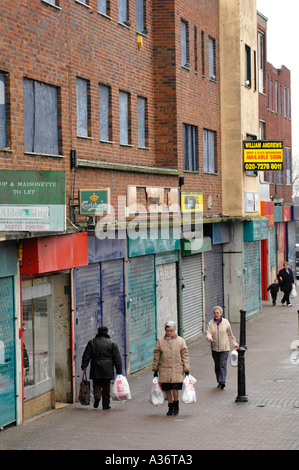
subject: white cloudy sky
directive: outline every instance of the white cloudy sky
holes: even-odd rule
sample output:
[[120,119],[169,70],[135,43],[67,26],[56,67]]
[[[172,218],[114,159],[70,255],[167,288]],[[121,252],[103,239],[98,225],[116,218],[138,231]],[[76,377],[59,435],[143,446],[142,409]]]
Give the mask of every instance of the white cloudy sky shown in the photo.
[[299,67],[298,38],[299,26],[298,22],[299,16],[299,0],[256,0],[257,10],[261,13],[268,19],[267,30],[267,59],[274,67],[279,68],[284,64],[291,72],[291,89],[292,99],[291,103],[292,109],[292,139],[293,155],[299,154]]

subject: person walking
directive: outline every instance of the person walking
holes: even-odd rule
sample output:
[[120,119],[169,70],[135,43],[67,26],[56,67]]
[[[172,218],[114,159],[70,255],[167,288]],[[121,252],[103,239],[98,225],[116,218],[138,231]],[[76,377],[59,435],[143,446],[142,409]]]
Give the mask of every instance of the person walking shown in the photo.
[[165,334],[163,337],[159,338],[154,349],[152,369],[154,372],[154,377],[159,375],[159,379],[163,391],[165,391],[168,402],[168,410],[167,415],[179,415],[179,390],[182,390],[183,381],[185,376],[189,374],[189,352],[185,340],[176,334],[176,324],[172,321],[170,321],[165,324]]
[[233,334],[230,323],[227,319],[223,318],[223,309],[219,306],[215,306],[213,309],[213,313],[214,317],[208,324],[206,335],[207,340],[211,343],[211,349],[214,365],[215,373],[219,389],[225,389],[227,370],[227,361],[231,343],[235,350],[239,349],[239,346],[234,335]]
[[268,286],[267,291],[270,291],[271,296],[272,300],[272,305],[275,306],[276,304],[277,296],[279,289],[279,280],[276,278],[273,283]]
[[292,285],[294,282],[294,277],[293,272],[289,267],[289,266],[288,262],[284,262],[283,269],[280,270],[278,274],[278,278],[280,282],[280,287],[284,295],[281,301],[282,305],[286,303],[288,307],[292,307],[290,300],[290,294],[292,289]]
[[110,388],[111,380],[115,379],[114,370],[114,366],[116,370],[116,374],[122,374],[122,362],[119,350],[117,344],[113,342],[108,334],[108,328],[104,326],[98,328],[98,332],[95,338],[89,341],[83,353],[81,369],[86,372],[87,365],[91,362],[90,373],[90,378],[93,382],[94,400],[94,408],[98,407],[101,397],[103,397],[102,404],[102,408],[105,410],[110,409]]

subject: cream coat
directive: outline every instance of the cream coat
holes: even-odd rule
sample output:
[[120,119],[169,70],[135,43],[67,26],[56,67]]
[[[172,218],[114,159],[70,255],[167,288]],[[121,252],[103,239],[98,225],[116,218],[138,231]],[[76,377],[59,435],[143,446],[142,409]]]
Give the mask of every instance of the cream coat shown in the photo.
[[152,370],[159,372],[159,379],[160,383],[182,383],[184,379],[184,373],[189,373],[189,352],[185,340],[178,335],[174,335],[173,338],[168,340],[165,335],[157,341],[154,351]]
[[206,333],[207,340],[212,339],[214,340],[211,344],[211,349],[218,352],[225,351],[230,351],[230,343],[234,347],[238,345],[235,337],[232,331],[231,326],[228,320],[222,317],[222,321],[221,321],[218,326],[214,319],[208,323],[207,334]]

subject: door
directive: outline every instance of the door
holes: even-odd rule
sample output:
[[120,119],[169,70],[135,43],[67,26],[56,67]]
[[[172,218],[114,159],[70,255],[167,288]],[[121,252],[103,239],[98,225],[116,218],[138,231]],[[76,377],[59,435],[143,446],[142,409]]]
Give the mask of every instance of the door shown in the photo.
[[205,304],[205,324],[207,325],[210,320],[213,319],[213,307],[218,306],[224,307],[223,278],[223,248],[222,244],[212,245],[212,250],[204,253],[204,282]]
[[261,285],[260,281],[261,277],[260,272],[260,246],[258,241],[254,242],[244,242],[244,285],[245,307],[246,312],[247,310],[246,318],[250,317],[261,312]]
[[194,340],[201,336],[203,332],[203,295],[202,272],[202,253],[198,254],[182,257],[182,282],[183,286],[182,301],[183,336],[186,342],[189,342]]

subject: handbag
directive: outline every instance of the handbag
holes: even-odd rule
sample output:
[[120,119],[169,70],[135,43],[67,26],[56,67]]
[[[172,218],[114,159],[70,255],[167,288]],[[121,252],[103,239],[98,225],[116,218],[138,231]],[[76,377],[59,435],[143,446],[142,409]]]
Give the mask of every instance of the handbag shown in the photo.
[[293,298],[297,297],[297,294],[296,289],[294,283],[292,286],[291,294],[290,292],[290,297]]
[[120,374],[118,375],[117,375],[111,391],[111,394],[112,400],[117,401],[125,400],[127,399],[131,399],[130,388],[128,383],[127,378]]
[[87,380],[86,371],[84,371],[82,377],[82,381],[81,379],[79,394],[78,398],[82,406],[83,405],[90,405],[90,381]]
[[196,394],[194,386],[195,382],[196,384],[196,379],[191,375],[186,375],[186,376],[183,381],[182,394],[182,402],[186,404],[196,403]]
[[154,377],[153,381],[152,379],[151,398],[151,403],[156,406],[161,405],[163,405],[165,397],[165,395],[163,391],[162,390],[161,385],[158,379],[158,377]]

